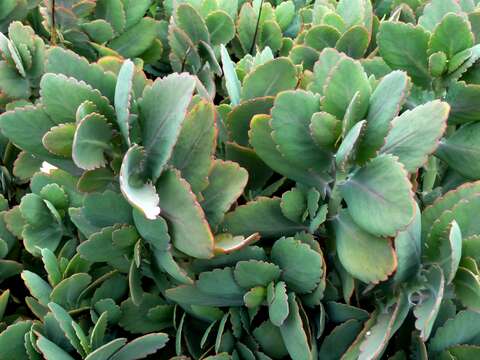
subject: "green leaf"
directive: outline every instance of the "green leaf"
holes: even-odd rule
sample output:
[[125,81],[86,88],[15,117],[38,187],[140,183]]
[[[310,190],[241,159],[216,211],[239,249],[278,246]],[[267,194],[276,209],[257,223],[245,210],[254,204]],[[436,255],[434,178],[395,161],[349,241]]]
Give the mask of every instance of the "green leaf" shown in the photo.
[[141,20],[119,36],[109,42],[108,47],[120,54],[125,58],[133,58],[138,57],[149,48],[156,37],[157,22],[153,19],[149,17],[143,17]]
[[200,204],[205,212],[208,222],[213,229],[221,222],[225,214],[232,205],[243,192],[248,180],[248,172],[237,164],[232,162],[219,160],[215,160],[209,174],[209,183],[202,193],[204,199]]
[[398,260],[398,265],[395,273],[392,279],[397,285],[406,281],[417,273],[421,264],[422,241],[421,240],[421,211],[416,203],[415,217],[406,229],[398,233],[394,241],[394,244]]
[[147,241],[150,245],[156,249],[164,251],[168,249],[170,245],[170,238],[166,221],[161,217],[157,217],[156,219],[152,220],[147,219],[139,210],[133,209],[133,218],[137,231],[139,232],[143,239]]
[[373,15],[371,2],[367,0],[355,0],[351,1],[347,0],[340,0],[337,5],[337,13],[341,16],[345,23],[346,27],[350,28],[355,25],[365,25],[369,32],[370,32],[372,25],[372,19]]
[[400,162],[404,164],[407,171],[414,172],[426,162],[429,154],[435,151],[438,145],[439,140],[442,136],[446,128],[449,111],[449,106],[446,102],[433,101],[417,107],[410,111],[407,111],[392,121],[392,127],[385,139],[385,143],[380,150],[380,153],[396,155]]
[[354,341],[361,329],[361,322],[351,319],[337,326],[331,331],[329,335],[325,337],[319,350],[319,355],[324,359],[329,359],[329,360],[341,358],[342,354],[346,351],[353,341]]
[[474,46],[474,38],[472,33],[470,30],[470,25],[467,19],[456,14],[448,13],[435,28],[429,42],[429,49],[430,53],[434,53],[438,51],[441,51],[446,54],[449,59],[459,52]]
[[90,101],[96,106],[100,113],[110,120],[114,120],[114,111],[107,98],[102,95],[98,90],[83,82],[77,80],[73,78],[69,78],[62,74],[54,74],[48,73],[43,76],[40,85],[40,92],[42,103],[46,112],[55,124],[61,124],[67,122],[75,122],[77,108],[85,101]]
[[80,80],[84,81],[92,87],[98,90],[112,102],[114,98],[115,86],[116,78],[114,74],[110,72],[105,72],[99,64],[95,63],[89,64],[87,60],[81,57],[72,51],[59,47],[51,47],[48,51],[45,71],[48,73],[60,74]]
[[430,341],[429,350],[436,354],[450,347],[461,344],[467,344],[480,334],[480,330],[477,325],[477,321],[480,321],[480,315],[479,313],[467,310],[463,310],[456,314],[456,316],[446,321],[444,325],[437,330],[434,337]]
[[93,281],[90,275],[86,273],[76,273],[69,277],[64,279],[58,284],[54,287],[50,295],[50,299],[57,304],[63,307],[68,309],[72,309],[76,308],[77,302],[82,291],[86,289],[88,285]]
[[420,331],[420,337],[425,343],[430,336],[436,319],[439,312],[444,293],[445,285],[445,280],[441,268],[437,265],[433,265],[425,275],[427,288],[427,294],[420,304],[416,305],[414,309],[414,313],[416,318],[415,325],[416,329]]
[[409,312],[410,304],[405,293],[399,293],[397,302],[378,314],[375,321],[375,325],[372,326],[362,342],[360,346],[360,354],[358,358],[360,360],[366,360],[380,357],[384,351],[388,344],[388,342],[402,324]]
[[39,171],[42,165],[41,159],[37,158],[33,154],[23,151],[18,155],[18,156],[14,163],[13,172],[14,176],[18,178],[23,181],[27,180],[31,178],[35,172]]
[[108,343],[103,345],[92,352],[84,359],[86,360],[98,360],[109,359],[120,349],[124,346],[127,341],[125,338],[118,338],[113,340]]
[[229,133],[229,139],[242,146],[249,146],[248,132],[250,128],[250,122],[255,115],[262,114],[269,114],[273,105],[274,99],[273,97],[261,97],[244,101],[230,111],[225,121],[225,124]]
[[375,155],[377,151],[381,148],[388,133],[393,119],[398,115],[409,94],[410,84],[408,77],[404,72],[398,71],[394,71],[382,78],[372,94],[368,112],[365,133],[358,151],[358,157],[361,162],[364,162]]
[[155,251],[154,255],[156,262],[160,269],[168,274],[178,282],[182,284],[192,284],[193,280],[189,277],[187,273],[175,260],[172,255],[170,251]]
[[355,59],[360,59],[366,52],[370,42],[370,35],[367,28],[362,25],[357,25],[352,27],[343,34],[340,38],[336,44],[336,49],[342,52]]
[[141,117],[143,145],[146,152],[146,167],[148,178],[155,181],[160,175],[164,166],[169,158],[179,134],[184,119],[188,104],[190,103],[195,84],[195,80],[192,76],[185,74],[172,74],[162,79],[156,80],[152,87],[146,88],[143,97],[139,102],[139,106]]
[[394,69],[398,69],[405,70],[412,78],[415,84],[425,87],[430,87],[431,79],[428,69],[428,57],[427,52],[430,35],[423,27],[405,23],[395,22],[381,22],[377,40],[381,55],[387,64]]
[[293,188],[283,194],[280,205],[283,215],[290,220],[298,223],[302,222],[304,215],[307,209],[307,199],[305,195],[302,191],[297,188]]
[[113,355],[110,359],[113,360],[130,360],[141,359],[151,354],[153,354],[160,349],[163,348],[168,341],[168,335],[163,333],[151,333],[138,338],[130,342]]
[[55,303],[51,302],[48,306],[58,324],[71,344],[77,351],[81,356],[86,355],[75,332],[74,328],[72,324],[73,323],[73,319],[65,309]]
[[18,147],[33,154],[39,158],[47,161],[53,165],[64,167],[68,169],[76,169],[71,161],[63,159],[50,153],[43,145],[42,138],[51,128],[57,124],[50,119],[43,107],[35,107],[29,106],[5,113],[0,116],[0,128],[3,134],[13,143]]
[[[213,236],[210,228],[205,218],[205,215],[190,187],[188,183],[180,177],[178,171],[172,170],[166,170],[157,182],[157,190],[161,200],[162,212],[162,216],[167,220],[173,245],[179,250],[193,257],[200,258],[209,258],[213,256]],[[195,238],[190,235],[195,233]]]
[[475,84],[467,84],[463,81],[455,82],[450,86],[445,99],[451,106],[451,110],[449,120],[449,125],[462,124],[472,121],[476,121],[480,119],[480,113],[475,105],[480,93],[480,86]]
[[7,328],[0,333],[0,356],[2,359],[6,359],[10,358],[15,359],[28,359],[24,343],[25,334],[28,334],[32,326],[32,321],[19,321],[7,327]]
[[31,96],[31,91],[30,86],[28,80],[21,77],[17,72],[17,71],[10,66],[4,61],[0,61],[0,88],[9,98],[16,99],[27,99]]
[[243,86],[240,99],[245,100],[266,96],[273,96],[284,90],[294,89],[297,83],[296,69],[293,63],[287,58],[278,58],[258,66],[252,72],[247,75],[243,81]]
[[357,149],[362,138],[366,123],[366,120],[363,120],[356,123],[348,132],[345,136],[335,156],[335,160],[337,167],[340,171],[346,171],[349,167],[354,161],[356,157]]
[[232,40],[235,34],[235,25],[232,18],[224,11],[219,10],[209,13],[205,20],[210,36],[210,40],[213,45],[227,44]]
[[75,124],[69,123],[52,127],[42,138],[42,142],[45,148],[50,152],[55,155],[70,158],[72,154],[72,146],[74,137],[75,129]]
[[479,274],[474,272],[467,268],[460,266],[456,272],[456,276],[453,282],[455,289],[455,293],[457,297],[461,302],[465,306],[470,309],[477,312],[480,308],[480,283]]
[[223,69],[225,80],[225,85],[230,99],[230,103],[234,106],[239,104],[242,90],[241,84],[239,80],[235,69],[235,65],[232,61],[226,47],[222,44],[220,47],[221,57]]
[[[229,232],[235,235],[239,234],[252,234],[258,232],[261,236],[268,237],[275,237],[285,235],[292,235],[299,231],[306,230],[305,226],[288,220],[282,213],[280,206],[281,199],[277,198],[258,197],[256,200],[240,206],[225,216],[223,223],[221,227],[225,232]],[[257,219],[262,219],[261,223]]]
[[283,238],[276,241],[272,247],[271,260],[282,269],[281,279],[286,282],[288,288],[298,293],[308,293],[314,290],[323,274],[323,262],[322,255],[316,251],[310,248],[310,246],[300,241],[293,238]]
[[424,8],[422,16],[419,17],[418,21],[419,25],[420,25],[428,31],[432,32],[435,28],[442,20],[447,13],[463,14],[461,8],[457,1],[453,0],[431,0]]
[[260,286],[267,286],[270,282],[275,281],[280,277],[281,270],[278,266],[274,264],[256,260],[251,260],[247,261],[238,261],[234,270],[234,276],[237,283],[242,287],[248,289]]
[[332,26],[326,25],[316,25],[311,28],[306,34],[304,40],[306,45],[318,51],[321,51],[326,48],[333,48],[341,36],[341,34],[337,29]]
[[480,125],[477,123],[472,123],[470,124],[466,124],[461,127],[450,136],[441,140],[436,155],[448,164],[453,169],[465,177],[474,180],[480,178],[480,168],[477,159],[480,155],[480,149],[476,140],[480,134]]
[[372,160],[364,167],[358,170],[341,186],[340,190],[347,203],[349,212],[356,223],[363,229],[374,235],[395,235],[397,231],[405,229],[413,218],[415,209],[411,186],[403,166],[399,164],[395,157],[388,155],[383,155]]
[[156,191],[155,186],[141,178],[144,169],[145,159],[145,153],[142,147],[134,144],[126,153],[122,162],[119,179],[120,183],[120,188],[123,194],[130,204],[141,212],[148,220],[155,220],[156,216],[160,214],[159,197]]
[[190,183],[192,190],[196,194],[205,189],[208,183],[207,179],[212,162],[213,154],[215,150],[216,136],[217,131],[215,117],[215,110],[213,104],[201,101],[189,111],[181,129],[179,136],[170,159],[170,163],[181,172],[182,177]]
[[288,352],[292,359],[305,359],[307,360],[312,359],[311,351],[308,343],[307,336],[304,330],[302,320],[299,311],[299,307],[296,301],[294,293],[290,293],[288,297],[289,309],[289,315],[280,327],[280,331],[286,348],[287,348]]
[[113,135],[110,126],[102,115],[93,113],[83,118],[78,124],[73,140],[72,151],[72,157],[76,165],[85,170],[92,170],[106,166],[105,152],[109,151],[110,147],[110,141]]
[[[394,272],[397,266],[397,259],[393,248],[389,240],[378,237],[368,233],[355,224],[347,211],[343,209],[333,222],[336,239],[336,248],[339,259],[346,271],[355,278],[367,283],[376,283],[386,280],[390,274]],[[376,255],[374,258],[370,255],[374,252]]]
[[89,171],[85,171],[79,179],[77,185],[78,191],[85,193],[96,192],[100,192],[104,190],[113,180],[114,176],[111,170],[107,168],[100,168],[92,170]]
[[70,355],[57,345],[41,335],[38,335],[38,339],[36,343],[37,346],[45,358],[47,360],[73,360],[74,358],[70,356]]
[[277,326],[273,325],[270,321],[267,320],[258,327],[254,329],[252,333],[255,339],[260,345],[261,349],[269,356],[275,359],[279,358],[283,358],[288,355],[288,353],[282,340],[280,332]]
[[178,26],[187,34],[194,44],[198,44],[198,42],[203,41],[209,43],[210,41],[209,35],[209,31],[205,22],[200,15],[195,9],[194,7],[187,3],[182,3],[177,6],[175,16],[175,24]]
[[125,28],[128,29],[139,21],[145,14],[149,8],[151,4],[151,0],[122,0],[125,13],[125,18],[126,20],[125,24]]
[[134,63],[128,59],[124,61],[118,75],[115,90],[115,96],[114,100],[117,123],[124,138],[128,145],[130,145],[130,139],[129,135],[130,131],[131,104],[133,92],[133,82],[135,67]]
[[371,93],[371,87],[366,74],[363,69],[360,63],[350,58],[345,57],[336,64],[325,83],[323,90],[324,96],[321,102],[324,110],[340,119],[344,118],[351,103],[355,96],[358,96],[356,100],[355,110],[352,115],[353,119],[353,124],[364,118],[368,109],[369,101]]
[[267,289],[267,296],[269,316],[270,321],[276,326],[279,327],[284,323],[287,318],[289,314],[289,306],[288,297],[286,289],[286,284],[282,281],[280,281],[276,284],[272,282]]
[[[319,97],[309,92],[297,90],[283,92],[276,97],[274,105],[271,111],[272,116],[271,125],[273,130],[272,137],[276,144],[279,151],[287,160],[307,169],[313,168],[315,170],[321,172],[327,170],[331,165],[331,154],[327,151],[322,151],[316,144],[310,134],[310,120],[315,112],[316,114],[320,109]],[[300,153],[304,155],[300,159],[298,156]]]
[[[85,197],[83,210],[87,220],[97,227],[102,228],[115,225],[116,224],[128,224],[132,223],[132,210],[121,194],[110,190],[108,190],[102,193],[95,193],[89,194]],[[111,209],[115,209],[115,212],[112,212]]]

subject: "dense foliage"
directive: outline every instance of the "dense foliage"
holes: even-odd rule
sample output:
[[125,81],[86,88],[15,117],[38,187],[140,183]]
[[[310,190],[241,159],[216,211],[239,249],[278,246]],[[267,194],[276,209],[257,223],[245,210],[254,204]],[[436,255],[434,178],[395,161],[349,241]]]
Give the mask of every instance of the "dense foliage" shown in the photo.
[[70,360],[199,359],[212,360],[415,359],[470,360],[480,358],[480,169],[480,0],[0,0],[0,360]]

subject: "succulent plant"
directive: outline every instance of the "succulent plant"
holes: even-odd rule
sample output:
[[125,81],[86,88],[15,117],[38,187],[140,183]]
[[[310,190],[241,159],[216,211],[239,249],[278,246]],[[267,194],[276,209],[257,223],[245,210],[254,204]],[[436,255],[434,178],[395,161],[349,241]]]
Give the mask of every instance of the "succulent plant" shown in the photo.
[[474,0],[239,0],[130,1],[126,0],[37,1],[7,0],[0,4],[0,243],[0,358],[36,360],[235,359],[445,359],[468,360],[480,357],[480,227],[476,219],[480,206],[478,55],[478,1]]

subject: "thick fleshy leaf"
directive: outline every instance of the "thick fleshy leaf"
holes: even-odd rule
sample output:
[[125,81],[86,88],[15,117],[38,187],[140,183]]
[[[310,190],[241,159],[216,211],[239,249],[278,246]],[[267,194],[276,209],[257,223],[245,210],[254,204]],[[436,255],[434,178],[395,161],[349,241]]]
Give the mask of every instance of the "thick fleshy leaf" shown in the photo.
[[371,87],[366,74],[363,69],[360,63],[349,58],[343,58],[333,69],[324,85],[322,102],[323,110],[335,116],[340,119],[344,118],[351,103],[356,95],[354,112],[351,115],[353,124],[364,118],[368,108],[371,91]]
[[[277,198],[272,198],[260,197],[253,201],[238,207],[232,212],[228,213],[225,217],[221,228],[225,231],[234,234],[252,234],[257,232],[264,237],[275,237],[289,234],[292,235],[307,228],[301,224],[295,223],[287,219],[282,213],[280,206],[281,199]],[[257,219],[262,219],[261,223]]]
[[45,148],[50,152],[55,155],[61,156],[69,158],[72,154],[72,148],[75,130],[76,129],[75,124],[67,123],[52,127],[42,138],[42,142]]
[[221,222],[225,214],[232,205],[243,192],[248,180],[248,175],[247,171],[239,166],[235,163],[219,160],[215,160],[209,175],[209,183],[202,193],[203,197],[201,204],[210,225],[214,228]]
[[208,30],[210,34],[210,40],[213,45],[227,44],[234,37],[235,33],[235,25],[232,18],[223,10],[217,10],[209,13],[205,20]]
[[133,219],[137,230],[144,240],[146,240],[150,245],[159,250],[165,251],[169,248],[170,244],[170,237],[168,233],[168,229],[166,221],[162,217],[158,217],[154,220],[150,220],[145,217],[139,210],[133,209]]
[[418,20],[419,24],[428,31],[432,32],[435,28],[442,20],[447,13],[461,14],[462,10],[460,6],[457,1],[453,0],[432,0],[424,8],[422,16],[420,16]]
[[130,204],[144,214],[147,219],[154,220],[160,212],[159,202],[159,198],[154,185],[141,178],[144,169],[145,153],[142,147],[134,144],[127,152],[124,157],[121,168],[119,178],[121,191]]
[[270,117],[266,116],[255,116],[251,122],[251,129],[249,133],[250,141],[257,154],[270,168],[283,175],[291,179],[312,187],[323,189],[328,181],[329,177],[327,174],[315,172],[310,169],[306,169],[298,164],[298,156],[294,162],[286,159],[279,151],[271,135],[273,130],[270,124]]
[[178,140],[174,147],[170,162],[176,169],[180,170],[182,177],[190,183],[193,192],[197,193],[203,190],[207,185],[207,177],[211,166],[213,154],[215,149],[217,129],[216,128],[215,113],[213,104],[201,101],[197,104],[187,115],[179,135]]
[[474,272],[470,269],[460,266],[457,271],[456,276],[453,283],[455,288],[455,293],[457,297],[463,305],[469,309],[473,310],[478,312],[480,308],[480,283],[479,274]]
[[109,47],[126,58],[133,58],[137,57],[146,51],[155,39],[157,24],[155,20],[149,17],[143,17],[140,21],[122,34],[114,39],[109,43]]
[[289,315],[280,327],[280,331],[286,348],[287,348],[288,352],[292,359],[305,359],[307,360],[312,359],[311,351],[308,342],[307,336],[305,332],[299,310],[299,307],[296,301],[294,293],[290,293],[288,297],[289,309]]
[[446,128],[449,111],[449,106],[446,102],[433,101],[417,107],[410,111],[407,111],[392,121],[392,127],[385,139],[385,143],[380,150],[380,153],[392,154],[398,157],[399,161],[404,164],[407,171],[414,172],[426,162],[428,155],[435,151],[438,145],[439,140],[442,136]]
[[88,100],[94,103],[100,113],[110,120],[114,120],[114,111],[108,100],[98,90],[94,89],[89,85],[73,78],[69,78],[62,74],[52,74],[51,73],[43,75],[40,85],[40,94],[45,111],[56,124],[61,124],[67,122],[75,122],[77,109],[83,102]]
[[357,25],[352,27],[342,34],[335,47],[340,51],[355,59],[360,59],[366,52],[370,42],[370,35],[369,31],[365,26],[361,25]]
[[132,90],[135,66],[133,62],[129,60],[125,60],[119,72],[115,90],[115,98],[114,100],[117,123],[124,138],[128,145],[130,145],[130,139],[129,135],[130,129],[130,112],[133,88]]
[[66,160],[61,157],[51,154],[43,145],[42,138],[51,128],[57,124],[50,119],[43,107],[35,107],[30,106],[3,113],[0,117],[0,128],[3,134],[9,138],[16,146],[39,157],[40,159],[45,160],[54,165],[63,167],[69,170],[73,169],[77,169],[70,160]]
[[252,333],[256,341],[260,344],[262,351],[269,356],[273,358],[282,358],[288,355],[288,353],[283,342],[279,329],[267,320],[258,327],[254,329]]
[[388,342],[402,324],[409,312],[410,306],[407,296],[401,292],[397,299],[397,302],[378,314],[375,323],[366,334],[365,339],[361,342],[360,349],[359,360],[366,360],[380,357],[387,346]]
[[480,124],[476,123],[471,123],[461,127],[450,136],[441,140],[436,155],[459,173],[467,178],[475,180],[480,178],[480,167],[478,166],[480,158],[480,147],[477,140],[480,135]]
[[[367,283],[376,283],[386,280],[390,274],[394,272],[397,266],[397,259],[393,248],[389,240],[374,236],[366,232],[356,225],[347,211],[343,210],[334,220],[334,226],[336,238],[336,248],[339,259],[346,271],[356,278]],[[374,257],[370,256],[373,252],[377,255]]]
[[314,49],[321,52],[324,48],[333,48],[341,36],[341,34],[335,27],[327,25],[318,25],[313,27],[305,34],[305,44]]
[[[213,236],[202,209],[199,204],[188,183],[180,177],[179,172],[174,170],[166,170],[157,183],[157,190],[161,200],[162,216],[167,220],[173,245],[179,250],[193,257],[200,258],[209,258],[213,256]],[[191,234],[195,234],[194,238]]]
[[394,241],[394,244],[398,260],[398,266],[392,279],[395,283],[400,284],[409,279],[417,273],[420,267],[421,263],[422,242],[421,239],[421,212],[417,203],[416,205],[415,215],[413,220],[406,229],[398,233]]
[[36,345],[43,355],[47,360],[73,360],[74,358],[72,357],[60,347],[43,336],[39,335]]
[[[297,90],[298,91],[287,91],[283,92],[276,97],[274,105],[271,112],[272,116],[271,125],[273,130],[272,137],[276,144],[278,149],[286,159],[308,169],[312,168],[318,171],[322,171],[330,167],[332,159],[330,153],[320,150],[310,135],[310,120],[315,112],[316,114],[320,109],[319,97],[309,92]],[[302,157],[297,156],[301,153]]]
[[363,162],[374,156],[384,143],[384,140],[390,128],[391,121],[398,115],[409,93],[410,86],[408,77],[404,72],[398,71],[394,71],[382,78],[382,79],[373,92],[370,101],[365,132],[359,149],[358,156],[359,160]]
[[104,116],[94,113],[85,117],[79,122],[74,136],[72,148],[72,157],[76,165],[81,168],[87,170],[92,170],[106,166],[105,152],[111,148],[110,141],[113,136],[111,128]]
[[474,84],[468,84],[463,81],[458,81],[449,86],[449,90],[446,95],[445,100],[451,105],[451,114],[449,118],[449,125],[461,124],[473,121],[478,121],[480,118],[480,113],[475,105],[480,93],[480,85]]
[[411,24],[390,21],[381,23],[377,40],[380,53],[387,64],[394,69],[398,69],[405,70],[412,78],[415,84],[425,87],[430,86],[431,78],[428,69],[428,58],[427,51],[430,34],[420,26],[415,26]]
[[337,13],[341,16],[345,23],[346,27],[351,27],[355,25],[365,25],[369,32],[372,26],[372,19],[373,15],[371,2],[367,0],[355,0],[351,1],[347,0],[339,0],[337,7]]
[[313,249],[308,245],[300,241],[293,238],[283,238],[276,241],[272,247],[271,260],[282,269],[282,273],[281,278],[287,285],[289,289],[299,293],[308,293],[315,289],[324,271],[322,255]]
[[138,338],[130,342],[113,355],[110,359],[113,360],[130,360],[141,359],[149,355],[154,353],[165,346],[168,340],[168,335],[163,333],[152,333]]
[[94,88],[98,90],[112,102],[114,98],[115,86],[116,79],[114,74],[110,72],[106,72],[96,63],[91,64],[84,58],[69,50],[59,47],[52,47],[48,50],[46,66],[46,72],[51,73],[60,74],[80,80],[85,82]]
[[267,297],[269,316],[270,321],[276,326],[280,327],[284,322],[287,318],[289,314],[289,308],[288,295],[286,289],[286,285],[282,280],[277,283],[272,283],[268,285],[267,292]]
[[277,58],[257,67],[249,74],[245,77],[241,94],[241,99],[244,100],[267,96],[273,96],[282,91],[292,89],[297,85],[296,69],[293,63],[287,58]]
[[272,281],[276,281],[280,276],[281,270],[277,265],[261,261],[253,260],[248,261],[241,261],[236,264],[234,271],[234,276],[237,283],[242,287],[248,289],[258,286],[267,286]]
[[463,344],[467,344],[477,336],[480,334],[480,330],[476,324],[480,319],[480,314],[474,311],[464,310],[457,313],[455,317],[446,321],[443,326],[438,329],[429,344],[429,349],[434,353],[440,352],[452,346]]
[[372,160],[364,167],[355,172],[340,188],[341,193],[347,203],[349,212],[356,223],[363,229],[374,235],[395,235],[397,231],[405,229],[412,219],[415,211],[413,196],[410,183],[407,178],[407,174],[402,165],[393,156],[383,155]]
[[195,81],[193,77],[187,74],[172,74],[162,79],[156,80],[152,87],[145,89],[143,98],[139,101],[140,117],[141,122],[143,143],[146,153],[146,162],[147,174],[149,179],[156,180],[160,175],[171,154],[184,120],[187,107],[190,102],[195,85]]
[[337,326],[325,337],[319,350],[319,355],[323,359],[327,359],[331,360],[341,358],[342,355],[356,338],[362,327],[361,322],[351,319]]
[[0,358],[8,359],[9,357],[15,359],[28,359],[24,343],[25,336],[30,330],[32,326],[32,321],[19,321],[9,326],[4,330],[0,334]]
[[443,276],[443,272],[439,266],[433,265],[425,275],[426,279],[427,288],[426,290],[428,293],[427,297],[423,299],[421,303],[415,306],[414,313],[416,318],[415,325],[416,329],[420,331],[420,337],[423,341],[427,341],[431,333],[440,308],[443,297],[445,285],[445,280]]
[[222,43],[221,48],[221,58],[223,67],[223,71],[225,78],[225,82],[227,91],[230,98],[230,102],[233,106],[240,104],[241,90],[241,84],[239,80],[235,69],[235,65],[232,61],[227,50]]
[[245,146],[249,146],[248,132],[250,128],[250,123],[254,115],[263,114],[269,114],[273,105],[274,97],[262,97],[244,101],[237,106],[233,108],[231,112],[229,112],[225,122],[225,124],[229,132],[229,139],[230,139],[240,145]]
[[434,53],[440,51],[446,54],[449,59],[459,52],[474,46],[474,38],[467,19],[459,15],[448,13],[435,28],[432,34],[429,44],[429,52]]

